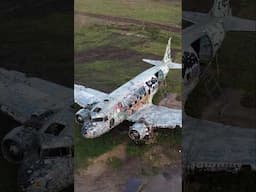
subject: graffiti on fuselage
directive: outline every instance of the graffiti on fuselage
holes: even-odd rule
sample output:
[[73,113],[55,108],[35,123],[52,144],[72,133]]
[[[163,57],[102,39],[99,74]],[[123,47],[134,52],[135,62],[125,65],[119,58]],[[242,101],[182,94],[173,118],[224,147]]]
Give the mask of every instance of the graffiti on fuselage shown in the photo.
[[189,81],[193,79],[193,77],[197,76],[199,72],[199,68],[198,64],[199,62],[195,54],[190,52],[184,52],[183,56],[182,57],[183,68],[182,71],[182,77],[185,81]]

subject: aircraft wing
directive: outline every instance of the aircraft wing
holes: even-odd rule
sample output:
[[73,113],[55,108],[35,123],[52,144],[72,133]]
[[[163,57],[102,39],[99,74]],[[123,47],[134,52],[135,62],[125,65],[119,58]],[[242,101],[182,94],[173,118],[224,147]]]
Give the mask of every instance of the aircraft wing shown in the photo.
[[197,12],[187,11],[183,11],[182,14],[182,19],[183,19],[190,22],[195,24],[205,22],[208,18],[209,20],[209,15],[207,14]]
[[254,20],[244,19],[237,17],[232,16],[225,18],[224,23],[225,32],[226,31],[256,31],[256,21]]
[[240,169],[242,165],[250,165],[255,171],[256,167],[256,129],[250,128],[243,128],[209,121],[205,120],[197,119],[183,115],[183,120],[183,146],[184,158],[186,161],[186,168],[192,169],[196,168],[204,168],[208,170],[216,169],[221,170],[226,170],[236,168]]
[[74,87],[74,99],[75,103],[76,103],[82,107],[86,107],[89,104],[97,103],[97,102],[101,101],[109,95],[105,93],[94,89],[88,88],[82,85],[75,84]]
[[143,119],[146,123],[155,128],[174,128],[177,126],[183,127],[182,126],[182,111],[178,109],[173,109],[162,106],[159,106],[151,104],[146,106],[140,110],[136,112],[128,118],[129,121],[136,122],[140,120],[141,119]]
[[[68,104],[72,104],[72,99],[73,90],[57,84],[44,80],[37,78],[29,77],[24,74],[20,72],[15,71],[11,71],[0,68],[0,110],[5,113],[9,115],[17,121],[23,123],[30,119],[31,115],[34,114],[39,115],[50,110],[57,109]],[[61,100],[63,102],[58,102]]]

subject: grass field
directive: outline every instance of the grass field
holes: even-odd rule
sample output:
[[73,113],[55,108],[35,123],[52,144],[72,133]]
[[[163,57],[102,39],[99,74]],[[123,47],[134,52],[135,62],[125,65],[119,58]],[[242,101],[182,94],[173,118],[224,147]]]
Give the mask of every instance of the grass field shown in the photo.
[[[77,14],[75,17],[75,52],[76,56],[75,69],[75,81],[85,84],[86,86],[101,90],[106,92],[110,92],[151,66],[142,62],[142,58],[162,59],[168,39],[172,35],[172,47],[176,51],[173,53],[175,62],[181,62],[181,34],[159,29],[137,25],[124,23],[114,23],[107,20],[97,19],[92,17],[82,16]],[[77,0],[74,7],[76,11],[118,16],[160,23],[179,25],[181,16],[181,1],[156,1],[152,0],[146,1],[108,1],[104,2],[87,0],[83,1]],[[88,166],[92,159],[110,150],[118,144],[123,143],[127,145],[127,155],[131,157],[135,156],[139,157],[152,147],[135,145],[130,141],[126,132],[122,133],[116,129],[96,139],[92,140],[84,139],[81,135],[78,126],[75,129],[75,163],[77,169]],[[161,89],[154,99],[156,104],[164,97],[166,92],[177,92],[180,96],[181,90],[181,76],[180,72],[175,70],[170,72],[167,79],[167,87]],[[159,133],[156,143],[151,145],[162,145],[169,149],[170,145],[177,147],[181,142],[181,130],[170,133]],[[119,159],[109,159],[108,164],[110,167],[117,168],[122,165]]]
[[166,0],[142,0],[138,1],[130,0],[126,1],[122,0],[100,1],[102,0],[75,0],[75,11],[94,13],[108,15],[120,16],[153,22],[180,25],[181,23],[181,16],[180,11],[181,5],[181,1],[174,0],[170,1]]
[[[255,85],[256,81],[255,74],[256,69],[255,66],[256,59],[255,54],[256,49],[255,45],[256,43],[255,36],[255,32],[231,32],[227,34],[222,46],[217,55],[218,64],[219,68],[219,73],[216,77],[222,88],[231,88],[245,91],[245,96],[249,96],[251,98],[250,103],[255,103],[256,101],[255,97],[256,93],[256,89]],[[200,83],[190,95],[187,102],[186,107],[186,112],[195,117],[200,118],[203,110],[208,105],[210,101],[206,93],[206,90],[203,84],[204,83]],[[216,72],[216,63],[212,67]]]

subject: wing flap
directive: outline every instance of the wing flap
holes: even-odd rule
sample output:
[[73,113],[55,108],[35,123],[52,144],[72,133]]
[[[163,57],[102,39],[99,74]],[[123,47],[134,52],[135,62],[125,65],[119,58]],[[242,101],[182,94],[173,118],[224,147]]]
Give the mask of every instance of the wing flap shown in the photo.
[[140,121],[138,120],[142,119],[150,125],[156,128],[174,128],[177,126],[183,127],[182,126],[182,114],[181,110],[177,109],[173,109],[161,106],[157,106],[152,104],[147,106],[136,112],[131,116],[127,119],[133,122]]
[[243,128],[232,126],[222,124],[205,120],[197,119],[187,116],[183,116],[184,127],[183,132],[183,141],[184,159],[186,159],[186,164],[187,168],[196,168],[194,167],[209,168],[209,170],[217,167],[217,169],[226,170],[229,168],[240,167],[243,165],[251,165],[252,168],[256,169],[256,144],[255,146],[256,138],[256,129],[248,128]]

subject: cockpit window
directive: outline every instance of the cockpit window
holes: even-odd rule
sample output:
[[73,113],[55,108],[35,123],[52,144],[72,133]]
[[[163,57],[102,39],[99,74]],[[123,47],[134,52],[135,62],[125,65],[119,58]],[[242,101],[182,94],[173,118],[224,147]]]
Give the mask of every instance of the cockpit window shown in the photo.
[[94,118],[93,117],[92,122],[102,122],[103,120],[103,118]]
[[97,107],[92,111],[97,113],[100,112],[102,109],[101,108]]
[[65,127],[65,125],[58,123],[53,123],[50,125],[49,126],[45,131],[45,133],[51,134],[55,136],[58,136]]
[[66,156],[70,154],[70,151],[68,147],[60,147],[56,148],[53,148],[43,149],[41,153],[41,155],[43,158],[47,158],[56,157]]

